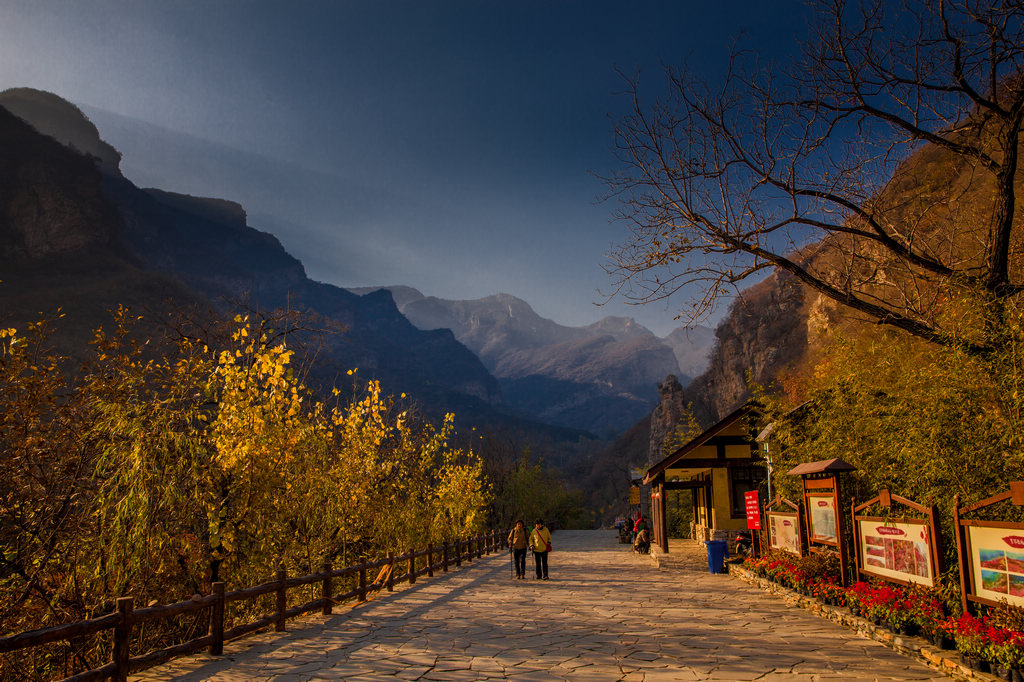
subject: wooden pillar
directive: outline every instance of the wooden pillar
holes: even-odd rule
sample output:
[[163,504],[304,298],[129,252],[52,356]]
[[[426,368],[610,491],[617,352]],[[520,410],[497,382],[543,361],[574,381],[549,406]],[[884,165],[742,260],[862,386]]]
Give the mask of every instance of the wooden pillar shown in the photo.
[[846,524],[842,512],[842,500],[840,478],[838,474],[833,475],[834,489],[834,504],[836,512],[836,526],[838,551],[840,562],[841,585],[845,588],[850,584],[849,550],[845,528]]
[[120,618],[114,629],[114,639],[113,658],[114,668],[113,679],[119,682],[127,682],[130,665],[130,644],[133,614],[133,597],[128,597],[117,598],[116,605]]
[[330,561],[323,562],[322,570],[324,575],[321,586],[321,598],[325,601],[322,610],[322,615],[332,615],[332,580],[331,575],[332,565]]
[[658,514],[660,520],[661,534],[661,548],[664,554],[668,554],[669,550],[667,514],[666,511],[666,492],[664,482],[658,483],[659,495],[657,502]]
[[389,568],[387,582],[387,590],[392,593],[394,586],[394,553],[390,550],[387,555],[388,557],[388,564]]
[[362,561],[359,567],[359,586],[358,602],[365,602],[367,598],[367,573],[366,562]]
[[209,654],[216,656],[223,655],[224,629],[225,597],[225,582],[216,582],[212,584],[213,593],[216,598],[212,610],[210,625],[210,635],[213,637],[209,647]]
[[409,565],[408,569],[409,575],[409,583],[413,585],[416,581],[416,572],[415,549],[411,549],[409,553]]
[[650,532],[653,543],[659,547],[662,545],[662,525],[660,521],[658,511],[657,497],[658,493],[657,484],[652,484],[651,489],[651,500],[650,515],[648,521],[651,528]]
[[276,579],[278,583],[277,591],[276,606],[277,609],[275,627],[275,632],[285,632],[286,628],[285,621],[285,612],[287,608],[286,583],[287,575],[285,567],[282,565],[277,572]]
[[445,540],[442,547],[442,562],[443,572],[448,572],[449,564],[449,551],[448,553],[449,544],[448,540]]
[[427,577],[433,577],[433,555],[433,546],[430,542],[427,547]]

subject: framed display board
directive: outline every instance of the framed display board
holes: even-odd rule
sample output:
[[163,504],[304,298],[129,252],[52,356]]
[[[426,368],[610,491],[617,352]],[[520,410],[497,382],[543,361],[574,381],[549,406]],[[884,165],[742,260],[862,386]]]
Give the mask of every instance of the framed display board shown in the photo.
[[787,474],[801,477],[803,490],[804,518],[806,525],[807,551],[811,553],[831,553],[837,555],[840,566],[841,584],[846,587],[850,573],[846,538],[848,531],[844,533],[844,518],[840,513],[840,474],[856,470],[854,466],[838,458],[801,464],[790,470]]
[[1024,606],[1024,524],[1015,524],[1009,527],[987,526],[969,526],[965,527],[972,582],[971,594],[995,602],[1004,600],[1018,606]]
[[[858,506],[854,501],[852,513],[857,571],[859,577],[873,577],[900,584],[917,584],[929,587],[935,587],[937,576],[942,574],[940,535],[937,523],[937,511],[934,505],[926,507],[882,489],[879,495]],[[894,501],[924,515],[924,518],[866,516],[858,514],[877,504],[884,508],[891,508]]]
[[1007,521],[971,519],[963,518],[963,514],[968,514],[1007,500],[1015,506],[1024,506],[1024,481],[1015,481],[1010,484],[1010,490],[988,498],[970,506],[960,507],[959,496],[955,496],[954,515],[961,572],[961,586],[965,611],[972,602],[994,605],[1004,601],[1017,606],[1024,606],[1024,523]]
[[834,488],[828,491],[807,491],[806,496],[806,503],[808,526],[808,538],[810,542],[825,544],[838,547],[839,541],[839,526],[836,494]]
[[780,496],[776,497],[766,508],[766,520],[769,549],[788,552],[797,556],[804,556],[804,539],[802,529],[802,517],[799,506]]

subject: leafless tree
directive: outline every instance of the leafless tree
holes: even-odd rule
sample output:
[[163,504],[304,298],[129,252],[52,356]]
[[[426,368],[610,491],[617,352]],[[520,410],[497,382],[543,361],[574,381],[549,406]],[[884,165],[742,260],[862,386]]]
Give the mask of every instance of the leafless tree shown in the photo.
[[[652,103],[644,100],[638,77],[626,77],[634,101],[631,113],[619,121],[614,135],[619,169],[606,179],[612,196],[620,200],[617,216],[629,224],[629,237],[611,253],[607,268],[620,295],[638,304],[698,292],[691,308],[680,315],[692,323],[704,318],[743,281],[769,268],[784,270],[823,295],[877,320],[938,343],[950,343],[954,334],[937,310],[966,290],[995,308],[1022,291],[1013,266],[1016,174],[1024,105],[1024,5],[1019,0],[877,1],[848,6],[843,0],[823,0],[816,8],[815,33],[792,66],[781,68],[759,64],[755,55],[735,50],[726,77],[715,88],[680,68],[666,67],[667,94]],[[959,179],[925,191],[914,156],[937,153]]]

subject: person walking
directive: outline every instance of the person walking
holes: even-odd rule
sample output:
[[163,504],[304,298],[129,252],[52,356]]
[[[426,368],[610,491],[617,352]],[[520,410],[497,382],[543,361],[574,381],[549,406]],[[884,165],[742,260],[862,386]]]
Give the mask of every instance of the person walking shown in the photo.
[[524,523],[521,519],[517,520],[508,537],[508,543],[513,553],[514,563],[515,567],[516,579],[524,579],[526,568],[526,557],[529,539],[528,534]]
[[535,526],[530,536],[529,545],[534,554],[536,573],[536,579],[548,580],[548,553],[552,550],[551,537],[551,533],[543,524],[542,519],[537,519]]

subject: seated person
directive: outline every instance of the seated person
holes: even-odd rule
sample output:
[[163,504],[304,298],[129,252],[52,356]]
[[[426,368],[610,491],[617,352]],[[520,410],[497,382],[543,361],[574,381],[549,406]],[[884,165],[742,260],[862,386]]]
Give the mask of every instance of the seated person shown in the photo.
[[648,528],[642,528],[639,533],[638,533],[634,542],[634,551],[643,554],[649,553],[650,547],[650,538]]

